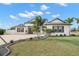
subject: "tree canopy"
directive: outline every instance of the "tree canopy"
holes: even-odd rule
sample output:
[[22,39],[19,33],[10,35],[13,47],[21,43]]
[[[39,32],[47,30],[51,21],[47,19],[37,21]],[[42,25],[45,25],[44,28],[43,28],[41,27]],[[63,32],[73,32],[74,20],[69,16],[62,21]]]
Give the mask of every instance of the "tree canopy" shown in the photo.
[[72,23],[74,18],[72,17],[70,17],[65,20],[69,23]]

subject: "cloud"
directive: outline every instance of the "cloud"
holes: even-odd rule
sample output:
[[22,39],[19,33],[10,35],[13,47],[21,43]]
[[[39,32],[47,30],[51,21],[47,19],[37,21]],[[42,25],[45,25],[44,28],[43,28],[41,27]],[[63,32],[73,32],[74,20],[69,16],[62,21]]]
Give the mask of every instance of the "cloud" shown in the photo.
[[61,6],[65,6],[64,7],[68,6],[67,3],[57,3]]
[[35,15],[43,15],[44,13],[40,11],[33,11],[31,12]]
[[6,5],[11,5],[12,4],[12,0],[0,0],[0,3]]
[[40,10],[47,10],[49,7],[43,4],[40,8],[42,9]]
[[60,14],[56,14],[51,16],[55,18],[60,16]]
[[25,11],[25,13],[20,13],[18,14],[21,18],[22,17],[30,18],[37,15],[43,15],[44,13],[40,11],[30,11],[32,12]]
[[17,17],[13,15],[9,15],[10,18],[15,20],[19,20],[18,19]]
[[12,5],[12,3],[2,3],[0,4],[7,5]]
[[31,17],[35,15],[31,12],[30,12],[26,15],[29,17]]
[[18,15],[22,17],[28,17],[27,14],[23,13],[19,13]]
[[35,15],[31,12],[26,12],[28,13],[21,13],[17,14],[21,17],[23,17],[30,18],[34,16]]
[[51,14],[51,12],[49,11],[43,12],[45,11],[32,11],[28,12],[30,11],[25,11],[24,13],[20,13],[18,14],[20,17],[31,18],[35,16],[40,15]]
[[51,14],[51,12],[47,11],[48,12],[44,12],[47,14]]
[[30,18],[34,16],[34,14],[32,13],[20,13],[18,14],[21,18],[22,17]]

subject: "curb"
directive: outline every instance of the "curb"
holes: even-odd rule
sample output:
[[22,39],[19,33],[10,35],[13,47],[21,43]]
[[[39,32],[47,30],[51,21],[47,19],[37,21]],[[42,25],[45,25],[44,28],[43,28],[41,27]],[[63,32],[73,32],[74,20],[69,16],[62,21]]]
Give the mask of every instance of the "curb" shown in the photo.
[[6,56],[11,53],[11,50],[9,48],[10,45],[9,45],[4,48],[8,51],[2,56]]
[[1,46],[4,47],[5,50],[8,50],[2,55],[0,56],[7,56],[11,53],[11,49],[8,47],[12,45],[11,43],[7,43],[9,44],[5,44]]

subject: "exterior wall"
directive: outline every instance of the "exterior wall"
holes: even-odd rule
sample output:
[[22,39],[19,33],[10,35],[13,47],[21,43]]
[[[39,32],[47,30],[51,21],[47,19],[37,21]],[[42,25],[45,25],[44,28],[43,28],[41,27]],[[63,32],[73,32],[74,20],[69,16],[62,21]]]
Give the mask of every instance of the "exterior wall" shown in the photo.
[[[17,28],[19,28],[19,27],[16,27],[15,30],[6,30],[5,34],[7,34],[7,35],[25,35],[25,34],[28,34],[28,31],[29,30],[27,26],[26,27],[24,27],[24,32],[17,32]],[[21,27],[20,27],[21,28]]]
[[26,34],[25,30],[27,29],[25,28],[24,27],[24,32],[17,32],[17,27],[13,30],[6,30],[5,34],[10,35],[18,35],[16,34],[21,35],[22,35]]
[[47,25],[45,26],[49,29],[52,29],[52,25]]
[[[68,36],[70,35],[70,25],[45,25],[48,29],[52,29],[53,26],[64,26],[64,32],[56,32],[50,34],[52,35],[60,35],[60,34],[64,35],[64,34]],[[28,26],[27,26],[25,27],[24,28],[24,32],[17,32],[17,28],[16,26],[15,30],[6,30],[6,33],[4,34],[11,34],[14,35],[12,34],[16,35],[18,34],[19,35],[23,35],[28,34],[28,29],[29,31]],[[41,32],[41,34],[45,32],[41,31],[40,34]],[[41,30],[41,29],[40,28],[40,30]]]
[[3,34],[7,35],[5,34],[10,35],[15,35],[16,34],[16,30],[5,30],[7,31]]
[[27,34],[28,32],[28,27],[25,27],[24,29],[24,33]]
[[17,32],[17,26],[15,30],[16,32],[16,34],[27,34],[28,32],[28,27],[24,27],[24,32]]
[[[64,32],[55,32],[50,34],[53,35],[58,35],[62,34],[62,35],[66,34],[64,35],[69,36],[70,35],[69,31],[70,33],[70,26],[68,25],[57,25],[60,26],[64,26]],[[53,26],[58,26],[56,25],[46,25],[48,29],[52,29]]]
[[68,25],[64,25],[64,33],[69,36],[70,34],[70,26]]
[[[17,28],[21,28],[19,27],[17,27],[15,28],[16,34],[25,34],[25,31],[23,32],[17,32]],[[25,28],[23,29],[25,30]]]
[[24,32],[18,32],[15,30],[6,30],[6,33],[4,34],[11,35],[18,35],[16,34],[20,35],[24,35],[26,33]]

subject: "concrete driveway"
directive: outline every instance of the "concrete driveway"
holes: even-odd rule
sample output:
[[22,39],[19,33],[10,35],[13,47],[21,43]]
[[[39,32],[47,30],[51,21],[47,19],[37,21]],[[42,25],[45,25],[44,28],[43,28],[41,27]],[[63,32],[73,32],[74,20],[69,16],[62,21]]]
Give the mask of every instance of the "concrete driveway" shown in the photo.
[[[18,40],[27,39],[25,38],[29,38],[33,37],[31,38],[36,37],[38,36],[35,34],[28,34],[26,35],[0,35],[3,39],[5,39],[6,42],[10,42],[12,40],[16,41]],[[5,43],[0,39],[0,45]],[[40,36],[45,36],[43,34]]]

